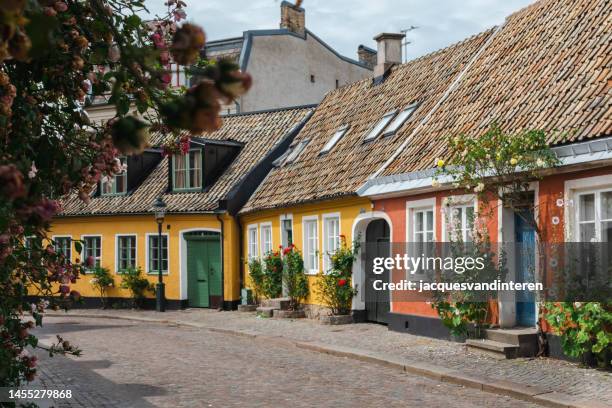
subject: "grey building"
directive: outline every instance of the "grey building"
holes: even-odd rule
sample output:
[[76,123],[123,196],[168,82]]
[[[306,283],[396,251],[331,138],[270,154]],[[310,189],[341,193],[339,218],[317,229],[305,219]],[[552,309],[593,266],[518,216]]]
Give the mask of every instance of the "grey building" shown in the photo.
[[376,51],[364,46],[358,46],[358,60],[343,56],[306,28],[305,19],[305,10],[284,0],[281,4],[281,15],[280,28],[265,30],[248,30],[240,37],[217,40],[208,42],[204,51],[208,59],[233,58],[240,66],[242,70],[250,73],[253,78],[253,85],[250,91],[236,102],[236,106],[227,106],[228,112],[245,112],[319,103],[328,91],[373,75],[373,66],[376,60]]

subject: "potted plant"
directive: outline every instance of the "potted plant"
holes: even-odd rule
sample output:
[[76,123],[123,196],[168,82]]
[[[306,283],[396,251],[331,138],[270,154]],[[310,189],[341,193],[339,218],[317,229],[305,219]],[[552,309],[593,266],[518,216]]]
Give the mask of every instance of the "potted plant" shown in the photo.
[[146,292],[154,293],[155,291],[154,285],[149,282],[149,280],[141,276],[141,268],[127,268],[122,274],[122,280],[121,287],[130,291],[132,298],[132,304],[135,309],[142,308],[144,299],[146,298]]
[[302,256],[298,249],[293,244],[283,250],[283,256],[282,281],[284,282],[289,300],[288,310],[275,310],[274,312],[276,317],[283,317],[292,318],[305,317],[305,313],[302,307],[301,302],[308,296],[309,292],[308,280],[304,271],[304,264]]

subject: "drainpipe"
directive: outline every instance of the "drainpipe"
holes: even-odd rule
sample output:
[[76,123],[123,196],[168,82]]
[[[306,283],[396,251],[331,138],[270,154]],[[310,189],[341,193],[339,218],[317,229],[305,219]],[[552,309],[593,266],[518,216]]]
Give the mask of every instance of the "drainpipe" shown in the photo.
[[225,295],[224,290],[225,270],[224,266],[225,262],[224,253],[224,223],[219,213],[216,217],[220,224],[221,228],[221,276],[222,274],[221,286],[222,292],[220,308],[222,310],[226,310],[225,305]]
[[245,279],[246,281],[245,272],[245,265],[243,261],[243,234],[242,225],[239,217],[237,216],[235,217],[238,228],[239,238],[239,250],[238,254],[239,256],[239,261],[240,267],[239,265],[240,277],[240,290],[245,289]]

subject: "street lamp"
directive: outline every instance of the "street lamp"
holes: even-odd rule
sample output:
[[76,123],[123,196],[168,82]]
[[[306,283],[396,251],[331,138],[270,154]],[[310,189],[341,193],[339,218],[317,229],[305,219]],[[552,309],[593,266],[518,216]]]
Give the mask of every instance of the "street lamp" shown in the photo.
[[165,312],[165,286],[163,282],[162,267],[162,224],[163,226],[166,210],[166,205],[162,198],[158,197],[153,205],[155,218],[158,225],[158,282],[156,286],[156,310],[159,312]]

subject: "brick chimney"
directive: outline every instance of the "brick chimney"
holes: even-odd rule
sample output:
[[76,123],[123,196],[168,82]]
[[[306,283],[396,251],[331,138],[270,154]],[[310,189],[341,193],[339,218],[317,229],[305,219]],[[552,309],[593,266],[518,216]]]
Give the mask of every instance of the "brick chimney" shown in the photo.
[[377,63],[374,69],[374,78],[379,77],[383,75],[387,69],[396,64],[401,64],[402,60],[402,41],[405,37],[405,34],[391,33],[382,33],[373,38],[377,43]]
[[305,10],[287,1],[283,1],[281,4],[281,18],[280,27],[305,37]]
[[369,68],[373,69],[377,62],[377,52],[374,50],[364,45],[359,45],[357,53],[358,55],[358,60]]

